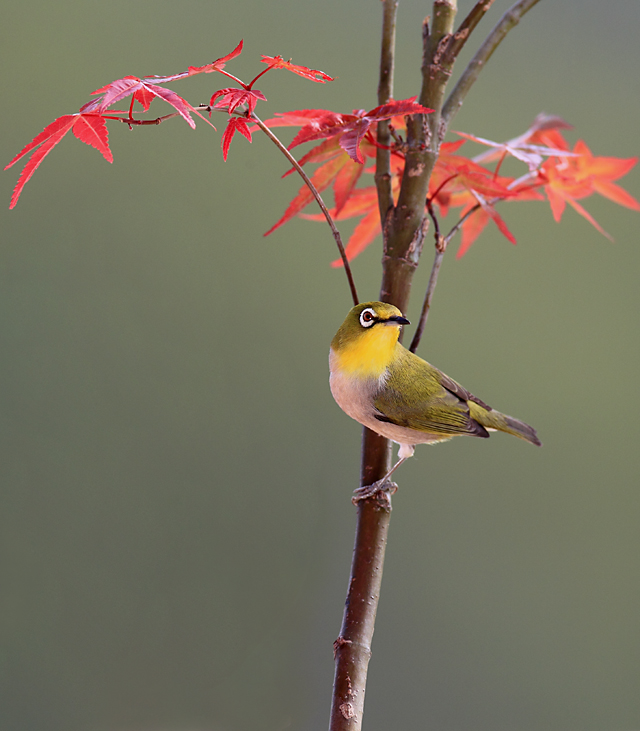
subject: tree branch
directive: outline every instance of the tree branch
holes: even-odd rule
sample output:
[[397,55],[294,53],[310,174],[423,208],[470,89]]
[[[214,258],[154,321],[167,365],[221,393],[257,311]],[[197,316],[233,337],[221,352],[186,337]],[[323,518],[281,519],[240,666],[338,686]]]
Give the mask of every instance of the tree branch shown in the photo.
[[434,224],[435,247],[436,251],[428,285],[424,300],[420,318],[409,349],[410,351],[415,353],[419,344],[426,325],[427,320],[440,269],[449,239],[441,236],[439,228],[439,224],[432,207],[431,201],[427,199],[427,207]]
[[478,0],[475,5],[460,25],[457,30],[451,37],[447,46],[446,55],[448,62],[453,63],[462,49],[471,33],[493,4],[494,0]]
[[[336,666],[329,731],[361,731],[368,666],[371,655],[371,645],[379,597],[391,509],[391,502],[387,493],[377,493],[375,498],[359,501],[357,505],[357,524],[348,593],[340,635],[333,645]],[[382,476],[388,469],[389,441],[365,429],[364,443],[371,437],[385,442],[385,448],[377,451],[377,461],[369,461],[367,450],[363,450],[363,472]],[[378,478],[374,477],[363,484],[370,484]]]
[[412,277],[419,260],[426,230],[425,205],[429,180],[439,153],[440,141],[439,128],[440,112],[445,90],[452,68],[443,57],[453,28],[456,11],[456,0],[435,0],[433,7],[433,21],[431,29],[427,18],[423,24],[422,87],[418,102],[435,111],[426,115],[415,115],[407,118],[407,148],[403,178],[397,204],[393,215],[388,222],[388,235],[385,240],[382,298],[405,311],[408,302]]
[[313,195],[322,211],[331,229],[342,260],[349,285],[354,305],[358,305],[359,301],[349,262],[347,258],[340,234],[320,194],[306,173],[295,158],[278,138],[264,122],[253,113],[247,117],[257,124],[260,128],[278,148],[285,156],[301,177]]
[[[485,63],[510,30],[517,25],[522,16],[540,0],[521,0],[506,12],[483,44],[470,63],[443,106],[439,132],[442,140],[453,117],[460,107],[465,96],[477,78]],[[424,331],[444,254],[448,244],[463,224],[480,206],[479,204],[470,209],[454,226],[446,236],[440,236],[438,224],[431,205],[427,199],[427,206],[435,227],[436,252],[419,322],[410,346],[411,353],[416,351]],[[455,34],[450,37],[445,55],[449,64],[453,64],[470,33],[476,26],[490,7],[494,0],[479,0],[461,24]]]
[[447,99],[442,110],[442,128],[445,133],[453,118],[462,105],[464,99],[490,57],[511,29],[515,27],[521,19],[540,0],[519,0],[505,13],[470,62]]
[[[390,496],[379,492],[375,497],[357,502],[357,525],[348,591],[340,634],[334,645],[335,670],[329,731],[361,731],[367,674],[381,582],[391,508]],[[383,19],[378,104],[385,104],[392,98],[397,0],[383,0]],[[361,486],[372,484],[387,474],[391,464],[391,442],[364,427],[362,445]],[[377,149],[375,178],[378,195],[379,209],[385,240],[388,232],[385,223],[393,212],[393,201],[390,164],[390,149]],[[389,125],[387,121],[378,123],[378,142],[388,148],[391,143]],[[390,297],[401,296],[403,287],[395,288]]]
[[[440,141],[437,136],[437,122],[449,71],[440,67],[444,40],[451,32],[456,10],[455,0],[434,0],[434,30],[429,34],[428,23],[424,24],[423,82],[420,103],[436,110],[435,121],[421,115],[408,119],[407,154],[399,203],[395,208],[389,204],[390,188],[386,188],[384,175],[388,173],[388,156],[379,156],[377,183],[381,192],[379,202],[384,238],[383,275],[380,298],[406,312],[413,275],[419,260],[428,221],[424,213],[429,178],[438,154]],[[372,497],[358,502],[357,529],[349,588],[340,636],[335,644],[336,665],[330,731],[361,731],[366,679],[386,545],[391,505],[389,495],[378,493]],[[369,485],[383,477],[390,469],[391,447],[390,441],[365,428],[363,432],[362,449],[361,485]],[[379,95],[390,94],[392,61],[392,23],[395,19],[394,0],[385,0]]]
[[422,308],[420,319],[409,349],[411,352],[415,353],[422,337],[426,324],[437,280],[445,251],[436,247],[436,252],[429,281]]
[[[375,499],[358,501],[357,506],[357,525],[348,591],[340,634],[334,645],[335,669],[329,731],[360,731],[362,722],[367,674],[381,582],[391,508],[390,496],[380,493]],[[397,0],[383,0],[383,19],[378,104],[385,104],[392,98]],[[371,484],[386,474],[390,468],[391,456],[391,442],[364,427],[362,442],[361,486]],[[390,150],[378,147],[377,151],[375,180],[377,188],[380,216],[383,226],[389,212],[393,210],[390,164]],[[378,123],[378,142],[388,148],[391,140],[388,121]]]

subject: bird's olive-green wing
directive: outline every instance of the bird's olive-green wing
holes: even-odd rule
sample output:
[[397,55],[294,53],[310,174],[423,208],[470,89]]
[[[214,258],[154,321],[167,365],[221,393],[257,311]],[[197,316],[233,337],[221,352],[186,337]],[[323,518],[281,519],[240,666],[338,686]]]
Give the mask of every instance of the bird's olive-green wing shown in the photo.
[[378,420],[427,433],[447,435],[473,435],[483,437],[489,437],[488,431],[471,417],[467,401],[472,400],[488,410],[490,408],[440,371],[412,353],[403,348],[389,370],[389,375],[384,388],[375,396],[374,403]]

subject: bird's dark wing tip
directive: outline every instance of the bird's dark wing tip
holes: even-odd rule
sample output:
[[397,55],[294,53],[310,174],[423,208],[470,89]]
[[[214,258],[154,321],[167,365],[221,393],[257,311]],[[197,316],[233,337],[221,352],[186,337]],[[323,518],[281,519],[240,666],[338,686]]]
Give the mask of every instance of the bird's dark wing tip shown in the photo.
[[472,431],[470,432],[472,436],[476,436],[482,438],[489,438],[490,434],[484,426],[472,419],[469,419],[470,425],[472,427]]

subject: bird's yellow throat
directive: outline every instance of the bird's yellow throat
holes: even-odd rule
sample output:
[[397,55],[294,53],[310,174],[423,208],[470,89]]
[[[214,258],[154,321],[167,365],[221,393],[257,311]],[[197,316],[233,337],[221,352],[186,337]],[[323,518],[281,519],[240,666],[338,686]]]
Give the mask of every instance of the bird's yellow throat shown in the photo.
[[399,336],[399,327],[392,325],[377,325],[356,338],[332,343],[333,352],[337,369],[344,375],[354,376],[362,378],[379,378],[392,361]]

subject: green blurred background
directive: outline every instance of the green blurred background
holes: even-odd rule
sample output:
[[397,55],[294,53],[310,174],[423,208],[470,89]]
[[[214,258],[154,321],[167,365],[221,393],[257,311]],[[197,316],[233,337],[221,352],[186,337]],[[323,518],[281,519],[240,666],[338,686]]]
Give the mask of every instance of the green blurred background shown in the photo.
[[[220,153],[221,116],[218,134],[200,123],[195,133],[179,119],[147,129],[110,128],[115,164],[69,136],[41,166],[13,212],[7,206],[19,169],[2,175],[0,273],[1,437],[0,718],[1,731],[218,731],[326,729],[333,670],[331,643],[339,632],[356,518],[349,497],[358,480],[360,427],[338,411],[327,388],[327,345],[351,304],[342,272],[328,268],[336,253],[327,227],[299,219],[263,240],[299,186],[271,143],[257,135],[252,145],[238,137],[225,164]],[[511,204],[502,211],[519,244],[514,248],[490,227],[462,261],[446,258],[421,354],[493,405],[535,425],[545,445],[541,451],[503,435],[421,449],[399,474],[366,703],[366,730],[629,729],[640,727],[640,510],[639,471],[638,214],[595,196],[583,203],[617,241],[613,246],[570,208],[558,226],[545,203]],[[268,98],[261,115],[311,106],[345,111],[375,107],[381,12],[379,2],[122,2],[27,1],[4,4],[1,42],[4,164],[52,119],[79,108],[91,91],[123,75],[170,74],[226,54],[244,37],[245,51],[228,69],[246,80],[258,72],[260,54],[280,55],[339,77],[323,87],[284,72],[271,73],[258,85]],[[638,153],[640,4],[633,0],[545,0],[531,12],[497,52],[452,127],[500,141],[523,132],[540,110],[564,116],[597,154],[628,157]],[[396,98],[418,93],[421,22],[431,7],[412,1],[399,4]],[[358,258],[353,268],[362,298],[378,298],[380,244]],[[173,86],[194,103],[206,101],[222,79],[204,75]],[[408,316],[416,319],[432,258],[427,251]],[[499,0],[468,45],[474,49],[509,3]],[[634,170],[620,184],[640,198],[640,171]]]

